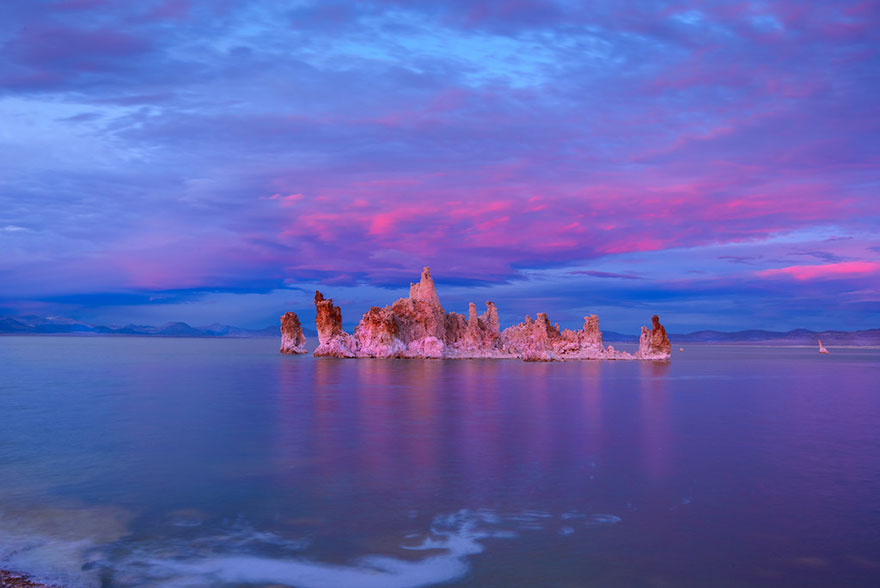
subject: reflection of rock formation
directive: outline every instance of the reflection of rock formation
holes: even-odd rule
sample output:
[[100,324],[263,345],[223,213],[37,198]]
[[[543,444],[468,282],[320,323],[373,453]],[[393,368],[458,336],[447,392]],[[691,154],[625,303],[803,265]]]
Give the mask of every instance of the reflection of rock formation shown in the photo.
[[286,312],[281,318],[281,329],[282,339],[280,352],[288,354],[302,354],[307,353],[306,346],[306,340],[302,330],[301,324],[295,312]]
[[650,330],[643,326],[641,332],[639,347],[635,355],[637,359],[668,359],[671,354],[671,345],[666,333],[665,328],[660,324],[658,315],[652,316],[652,329]]
[[409,297],[396,300],[391,306],[371,308],[363,317],[351,336],[342,330],[341,309],[317,291],[315,296],[317,329],[319,341],[315,356],[405,358],[521,358],[528,361],[548,361],[574,359],[668,359],[670,355],[669,341],[657,317],[653,316],[653,330],[643,329],[639,350],[635,355],[604,347],[597,317],[593,314],[585,318],[583,330],[560,329],[558,324],[552,326],[546,314],[540,312],[534,321],[528,315],[525,321],[501,331],[497,308],[489,301],[483,314],[477,315],[476,306],[471,302],[467,317],[454,312],[445,312],[440,303],[429,268],[424,268],[419,283],[411,284]]

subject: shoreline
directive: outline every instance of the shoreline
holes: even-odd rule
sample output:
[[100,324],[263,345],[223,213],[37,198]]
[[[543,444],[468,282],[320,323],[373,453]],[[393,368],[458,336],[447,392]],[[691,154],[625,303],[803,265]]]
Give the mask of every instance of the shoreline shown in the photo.
[[19,572],[4,569],[0,569],[0,588],[63,588],[59,586],[41,583],[31,579],[29,575]]

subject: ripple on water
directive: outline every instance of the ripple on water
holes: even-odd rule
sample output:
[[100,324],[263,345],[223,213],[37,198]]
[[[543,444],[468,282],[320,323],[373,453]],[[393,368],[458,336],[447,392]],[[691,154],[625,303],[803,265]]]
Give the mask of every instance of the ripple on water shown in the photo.
[[463,577],[470,572],[469,557],[484,551],[489,540],[511,540],[523,533],[544,529],[568,535],[575,532],[569,519],[578,518],[588,525],[613,525],[621,520],[613,515],[569,513],[558,515],[534,510],[503,515],[490,510],[464,510],[436,516],[427,532],[401,536],[400,548],[408,552],[424,552],[425,556],[417,559],[377,554],[364,555],[346,564],[321,562],[309,557],[307,538],[291,538],[256,528],[241,521],[214,527],[192,512],[178,512],[169,517],[168,528],[178,529],[176,536],[137,540],[126,537],[132,516],[121,508],[37,508],[2,514],[0,566],[13,567],[32,574],[37,580],[73,588],[96,588],[100,586],[129,586],[182,588],[250,584],[277,584],[308,588],[352,587],[367,588],[406,588],[446,583]]

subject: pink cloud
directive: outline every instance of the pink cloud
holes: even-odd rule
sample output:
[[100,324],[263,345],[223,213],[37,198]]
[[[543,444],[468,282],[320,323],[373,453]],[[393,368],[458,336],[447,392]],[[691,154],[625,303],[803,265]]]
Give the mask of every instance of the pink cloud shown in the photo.
[[283,195],[280,193],[276,193],[270,196],[260,197],[261,200],[275,200],[279,201],[282,207],[287,207],[291,206],[298,201],[302,200],[304,198],[304,194],[300,193],[296,193],[287,195]]
[[840,277],[859,276],[880,272],[880,262],[854,261],[815,265],[796,265],[759,271],[755,274],[762,277],[790,277],[800,281]]
[[[310,255],[337,265],[337,271],[361,272],[369,277],[398,271],[383,258],[364,263],[364,250],[404,252],[441,270],[444,263],[455,278],[486,278],[488,264],[494,277],[511,275],[511,264],[542,266],[550,260],[557,264],[604,256],[717,243],[763,240],[777,233],[849,216],[858,202],[845,192],[830,199],[834,186],[823,180],[808,182],[782,176],[767,180],[760,177],[765,167],[753,172],[723,162],[708,162],[698,174],[648,168],[638,175],[607,171],[587,181],[574,177],[547,183],[542,176],[545,162],[538,156],[526,166],[504,162],[442,173],[366,174],[315,169],[292,179],[279,175],[272,183],[280,195],[319,188],[322,196],[305,199],[295,207],[273,215],[279,242],[301,252],[288,268],[299,272],[311,264],[303,260]],[[517,172],[510,182],[494,182],[500,170]],[[269,207],[283,207],[282,196],[265,198]]]

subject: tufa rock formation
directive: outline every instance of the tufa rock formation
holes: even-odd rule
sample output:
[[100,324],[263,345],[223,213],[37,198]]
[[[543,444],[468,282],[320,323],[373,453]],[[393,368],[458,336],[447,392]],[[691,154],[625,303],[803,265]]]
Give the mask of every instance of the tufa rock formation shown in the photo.
[[467,316],[453,312],[446,312],[440,303],[430,269],[425,267],[419,282],[410,286],[409,296],[396,301],[390,306],[369,308],[351,335],[342,329],[341,309],[319,292],[315,293],[316,321],[319,343],[314,356],[400,358],[519,358],[529,361],[553,361],[575,359],[669,359],[671,348],[664,329],[655,314],[651,331],[643,326],[639,350],[633,354],[604,347],[596,315],[586,316],[582,330],[559,329],[559,325],[551,325],[546,313],[539,313],[534,321],[528,315],[525,321],[501,331],[497,307],[491,302],[486,302],[486,310],[478,316],[475,304],[470,304]]
[[671,354],[671,345],[666,333],[665,328],[660,324],[658,315],[653,315],[652,320],[652,329],[648,331],[647,327],[642,327],[640,336],[639,347],[635,355],[637,359],[668,359]]
[[526,316],[524,322],[510,327],[502,332],[502,348],[505,352],[528,361],[549,361],[567,359],[598,359],[609,358],[608,352],[604,349],[596,315],[585,317],[584,329],[575,331],[568,329],[560,330],[557,324],[551,326],[546,313],[539,313],[536,320],[532,320],[530,316]]
[[306,346],[306,340],[302,330],[302,326],[295,312],[286,312],[281,318],[281,331],[282,339],[280,352],[287,354],[303,354],[307,353]]
[[315,295],[316,315],[316,326],[318,334],[319,345],[313,355],[318,356],[347,357],[356,357],[353,351],[354,339],[342,330],[341,308],[333,305],[332,299],[325,299],[320,292],[316,291]]

